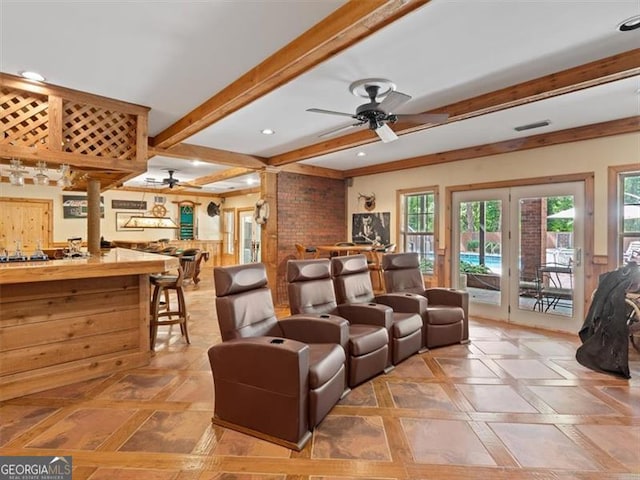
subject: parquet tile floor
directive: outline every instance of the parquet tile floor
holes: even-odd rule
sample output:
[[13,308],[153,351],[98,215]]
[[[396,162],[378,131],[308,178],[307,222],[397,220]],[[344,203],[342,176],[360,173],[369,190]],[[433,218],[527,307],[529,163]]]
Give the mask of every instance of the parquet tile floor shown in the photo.
[[152,480],[350,480],[504,479],[567,480],[640,479],[640,356],[632,350],[630,364],[633,378],[629,381],[587,370],[573,359],[578,340],[573,336],[511,326],[505,323],[473,320],[470,328],[472,343],[436,349],[410,358],[388,374],[380,376],[352,390],[314,432],[313,439],[300,453],[210,424],[215,394],[205,350],[212,344],[220,341],[215,314],[211,274],[209,270],[199,287],[186,287],[192,345],[186,345],[177,328],[161,330],[151,365],[141,368],[0,403],[0,455],[73,455],[73,480],[147,479]]

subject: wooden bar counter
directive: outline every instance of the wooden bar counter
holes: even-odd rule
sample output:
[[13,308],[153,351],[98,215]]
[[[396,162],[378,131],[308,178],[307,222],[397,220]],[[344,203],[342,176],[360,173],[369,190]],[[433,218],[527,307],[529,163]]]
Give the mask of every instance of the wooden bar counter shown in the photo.
[[149,274],[175,269],[179,262],[177,258],[117,248],[103,256],[34,262],[0,264],[0,401],[148,364],[151,356],[149,345]]

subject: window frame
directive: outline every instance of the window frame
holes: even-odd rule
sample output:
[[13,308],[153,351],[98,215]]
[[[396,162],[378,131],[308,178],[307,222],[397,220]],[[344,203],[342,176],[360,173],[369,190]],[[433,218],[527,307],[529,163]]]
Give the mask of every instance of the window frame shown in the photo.
[[407,198],[420,195],[433,195],[433,214],[432,231],[419,232],[411,233],[426,236],[432,236],[433,254],[433,267],[432,271],[422,271],[423,275],[428,276],[437,276],[438,267],[438,263],[437,259],[438,255],[439,235],[439,191],[438,186],[426,186],[408,189],[401,189],[396,191],[397,201],[397,229],[397,243],[400,252],[407,252],[407,237],[406,226],[408,222]]
[[637,163],[625,165],[615,166],[608,167],[608,215],[607,262],[609,270],[615,270],[622,264],[624,252],[624,237],[637,237],[640,241],[640,232],[635,232],[631,234],[625,234],[623,230],[623,217],[624,200],[623,196],[624,192],[624,178],[632,176],[640,175],[640,170]]

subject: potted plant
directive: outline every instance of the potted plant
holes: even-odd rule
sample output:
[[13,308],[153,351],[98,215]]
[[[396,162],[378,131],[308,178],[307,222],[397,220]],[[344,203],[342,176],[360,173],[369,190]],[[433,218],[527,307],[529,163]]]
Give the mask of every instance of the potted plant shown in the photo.
[[477,265],[461,260],[460,263],[460,273],[466,275],[466,285],[469,287],[479,288],[491,290],[500,290],[500,275],[494,273],[484,264]]

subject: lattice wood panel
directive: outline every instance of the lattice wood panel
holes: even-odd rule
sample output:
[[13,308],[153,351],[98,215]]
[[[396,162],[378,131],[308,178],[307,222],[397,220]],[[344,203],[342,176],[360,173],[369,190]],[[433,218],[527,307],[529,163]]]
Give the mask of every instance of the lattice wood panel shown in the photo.
[[3,134],[0,134],[0,143],[18,146],[32,147],[46,142],[48,135],[48,104],[47,97],[24,91],[4,88],[0,88],[0,120]]
[[108,110],[103,108],[67,101],[63,101],[63,128],[62,137],[64,141],[64,151],[89,155],[128,160],[135,160],[136,152],[136,127],[137,123],[136,116]]

